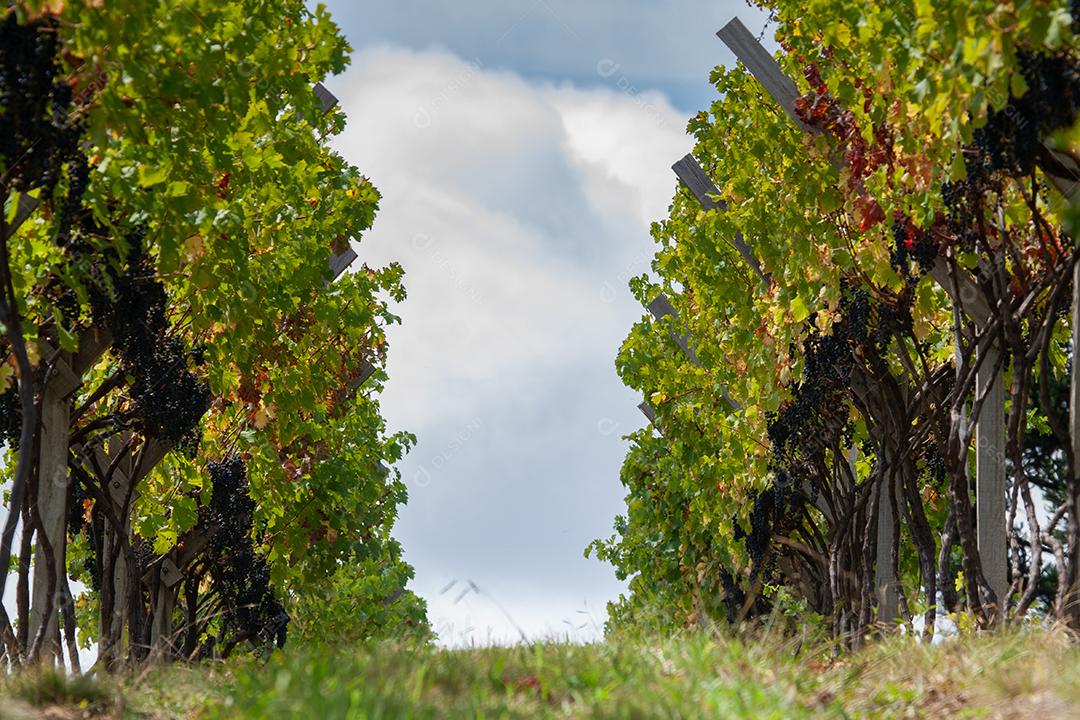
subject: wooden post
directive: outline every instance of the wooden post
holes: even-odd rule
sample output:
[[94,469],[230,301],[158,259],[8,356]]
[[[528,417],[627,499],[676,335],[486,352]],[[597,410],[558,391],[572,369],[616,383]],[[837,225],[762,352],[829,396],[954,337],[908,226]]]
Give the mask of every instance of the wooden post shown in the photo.
[[1002,373],[995,370],[1000,357],[1000,350],[995,345],[990,347],[980,366],[976,382],[976,397],[989,387],[976,427],[976,498],[977,542],[985,579],[998,598],[997,617],[1003,621],[1007,607],[1008,580],[1007,575],[1008,564],[1005,449],[1006,435],[1004,416],[1005,400]]
[[[60,583],[66,582],[66,526],[69,488],[67,468],[67,452],[70,421],[70,403],[67,396],[79,385],[68,370],[68,375],[61,374],[47,385],[41,405],[40,448],[36,499],[36,511],[41,523],[35,543],[34,575],[29,630],[31,643],[45,623],[45,638],[40,657],[43,662],[63,662],[61,647],[53,641],[57,634],[61,594]],[[46,540],[50,548],[53,564],[51,571],[47,566],[43,544]],[[60,357],[64,367],[68,369],[66,359]],[[44,613],[47,605],[50,610],[47,618]]]
[[[115,636],[119,636],[128,619],[129,611],[128,600],[130,577],[129,567],[122,547],[114,559],[111,552],[110,541],[120,542],[118,538],[126,538],[130,541],[131,536],[129,514],[122,512],[129,494],[134,494],[130,460],[117,463],[106,489],[106,498],[111,504],[114,512],[123,523],[115,528],[107,518],[103,522],[105,542],[102,561],[103,575],[113,579],[113,604],[108,618],[100,617],[99,632],[103,639],[109,630]],[[130,435],[126,433],[111,441],[107,453],[99,446],[92,449],[96,465],[104,470],[108,468],[119,453],[124,452]],[[120,648],[113,646],[112,652],[119,652]],[[114,655],[106,664],[118,659]]]
[[[64,593],[61,584],[67,582],[66,563],[66,525],[70,484],[67,468],[71,404],[69,399],[82,384],[81,377],[100,357],[108,343],[108,334],[96,328],[91,328],[81,334],[79,351],[74,355],[59,351],[45,338],[38,341],[40,356],[53,362],[41,403],[41,423],[36,494],[33,501],[42,524],[35,543],[35,563],[28,638],[35,638],[42,624],[46,622],[45,641],[40,658],[46,662],[63,662],[60,646],[54,642],[59,626],[61,603]],[[48,541],[54,563],[52,576],[47,572],[42,533]],[[44,610],[51,604],[47,619]]]
[[176,594],[162,583],[158,583],[154,600],[151,627],[150,655],[152,660],[157,660],[168,655],[174,628],[172,622],[175,607]]
[[886,486],[893,487],[892,483],[882,479],[875,491],[875,498],[878,505],[875,568],[875,588],[878,602],[877,615],[878,622],[887,626],[894,625],[899,615],[899,606],[896,576],[892,564],[892,549],[895,542],[897,530],[892,509],[890,498],[884,495],[883,491]]

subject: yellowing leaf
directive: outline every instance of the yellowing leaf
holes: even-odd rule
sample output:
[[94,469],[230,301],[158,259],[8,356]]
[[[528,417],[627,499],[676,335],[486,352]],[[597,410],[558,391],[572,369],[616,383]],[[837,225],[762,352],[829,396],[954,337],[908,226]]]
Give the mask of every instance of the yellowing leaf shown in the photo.
[[140,187],[152,187],[162,183],[166,180],[169,174],[169,168],[165,167],[141,165],[138,171],[138,183]]
[[795,321],[797,323],[801,323],[806,320],[810,313],[805,300],[800,296],[796,296],[792,302],[790,307]]
[[205,251],[205,245],[201,235],[196,234],[191,236],[185,241],[184,246],[185,255],[187,262],[192,262],[197,260],[202,257]]

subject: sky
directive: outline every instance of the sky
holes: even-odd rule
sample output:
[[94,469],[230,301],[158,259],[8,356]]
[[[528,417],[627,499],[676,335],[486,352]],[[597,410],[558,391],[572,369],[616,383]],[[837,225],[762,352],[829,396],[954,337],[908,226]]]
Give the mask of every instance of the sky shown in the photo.
[[613,519],[624,507],[619,470],[628,446],[623,436],[645,425],[637,395],[620,384],[613,362],[624,336],[644,312],[627,291],[627,280],[648,270],[653,252],[649,224],[664,217],[677,185],[670,166],[693,148],[686,120],[714,100],[709,70],[735,60],[714,33],[736,14],[757,34],[765,18],[739,1],[478,0],[462,3],[401,0],[384,4],[329,2],[328,8],[355,50],[351,69],[325,83],[340,100],[349,122],[334,146],[374,181],[384,196],[374,227],[356,247],[362,261],[375,266],[396,260],[404,266],[409,299],[394,308],[403,323],[392,328],[383,409],[391,429],[408,429],[419,444],[399,466],[411,495],[395,532],[417,574],[411,587],[427,599],[432,621],[443,642],[453,645],[555,637],[591,640],[601,634],[608,602],[624,590],[612,567],[582,554],[592,539],[611,536]]
[[[619,471],[628,446],[623,437],[646,424],[636,407],[643,399],[621,385],[614,368],[616,352],[630,328],[644,313],[627,290],[628,279],[648,271],[653,249],[648,226],[665,216],[677,183],[670,166],[693,148],[685,124],[716,97],[707,77],[714,66],[735,61],[714,33],[736,14],[757,34],[765,18],[739,0],[474,0],[455,3],[397,0],[391,3],[328,2],[328,8],[355,51],[349,71],[326,82],[349,119],[344,133],[333,140],[337,150],[372,179],[384,196],[373,229],[355,245],[361,264],[402,263],[409,298],[394,308],[403,322],[389,330],[389,379],[381,401],[390,429],[415,433],[419,443],[399,466],[410,493],[395,532],[417,574],[411,587],[427,600],[432,623],[447,646],[559,637],[585,641],[600,637],[608,603],[624,589],[612,567],[582,554],[590,541],[611,536],[613,520],[624,508]],[[13,608],[13,582],[4,603]]]

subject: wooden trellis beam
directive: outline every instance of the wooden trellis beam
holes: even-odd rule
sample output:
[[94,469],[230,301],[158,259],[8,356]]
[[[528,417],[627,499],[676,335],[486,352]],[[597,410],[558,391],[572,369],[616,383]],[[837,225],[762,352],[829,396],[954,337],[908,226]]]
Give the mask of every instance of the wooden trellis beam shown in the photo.
[[804,122],[798,115],[795,108],[795,102],[800,96],[796,85],[781,69],[776,61],[772,56],[747,29],[736,16],[716,34],[722,40],[780,106],[793,122],[801,129],[812,134],[820,134],[820,130]]
[[324,113],[328,112],[339,103],[338,99],[320,82],[316,82],[312,88],[314,93],[319,100],[322,112]]
[[[660,294],[650,303],[647,308],[658,322],[665,317],[673,318],[672,323],[678,322],[678,317],[675,309],[666,295]],[[690,341],[690,336],[688,332],[680,336],[672,326],[669,330],[669,335],[679,346],[690,361],[696,366],[700,367],[701,363]]]
[[[657,321],[669,316],[673,318],[672,323],[679,322],[676,310],[666,295],[660,294],[647,307]],[[698,367],[703,367],[693,346],[690,332],[680,335],[671,327],[669,333],[671,338],[677,343],[691,363]],[[725,401],[734,409],[740,411],[744,408],[728,394],[726,387],[721,387],[721,393]]]
[[[718,189],[691,153],[672,165],[672,168],[681,181],[686,185],[705,211],[717,209],[724,212],[727,208],[727,202],[716,197],[720,194]],[[741,232],[737,232],[731,243],[759,278],[768,285],[772,286],[772,280],[763,272],[757,259],[746,242]]]

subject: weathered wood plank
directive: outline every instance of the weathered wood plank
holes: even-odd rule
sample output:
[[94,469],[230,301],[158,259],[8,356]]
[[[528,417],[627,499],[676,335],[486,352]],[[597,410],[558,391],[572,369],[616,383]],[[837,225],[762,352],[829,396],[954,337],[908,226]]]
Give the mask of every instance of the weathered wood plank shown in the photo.
[[48,387],[53,390],[58,398],[67,398],[77,390],[82,384],[81,378],[74,373],[69,363],[65,352],[57,355],[55,346],[43,338],[39,338],[38,343],[39,350],[44,362],[53,359],[53,366],[51,374],[48,379]]
[[321,104],[321,109],[324,113],[327,112],[337,105],[339,101],[321,82],[316,82],[313,87],[313,91]]
[[[132,489],[133,484],[137,485],[138,481],[145,477],[148,471],[140,472],[137,478],[132,476],[131,458],[127,457],[118,462],[113,471],[107,487],[108,494],[118,513],[122,509],[130,490],[133,501],[139,494],[137,490]],[[98,466],[105,472],[110,467],[118,453],[123,452],[124,441],[115,438],[110,442],[109,453],[105,452],[100,445],[93,448],[94,457]]]
[[171,651],[174,639],[173,634],[173,612],[175,608],[176,594],[171,587],[162,582],[158,586],[153,605],[153,612],[151,622],[151,657],[155,659],[165,655]]
[[362,364],[358,375],[351,380],[348,384],[349,390],[354,391],[358,390],[376,371],[376,366],[365,360]]
[[776,101],[797,126],[806,131],[816,134],[820,131],[802,121],[795,111],[795,101],[800,95],[796,85],[782,70],[776,61],[748,30],[736,16],[716,34],[723,41]]
[[[670,301],[665,295],[661,294],[648,304],[648,309],[657,321],[665,317],[670,316],[674,318],[674,322],[678,322],[678,317],[674,308]],[[672,338],[679,346],[693,364],[700,367],[701,363],[689,341],[690,337],[689,333],[681,335],[673,329],[669,329],[669,333]]]
[[332,255],[330,259],[331,282],[338,279],[344,272],[358,257],[357,253],[350,247],[341,253]]
[[[58,394],[66,399],[82,386],[82,377],[100,358],[111,343],[111,337],[107,330],[93,327],[80,334],[78,350],[72,358],[65,352],[57,357],[52,375],[49,380],[49,387],[56,385]],[[51,358],[56,352],[55,346],[43,338],[38,340],[42,357]]]
[[875,569],[875,586],[878,600],[877,617],[878,622],[885,625],[894,625],[899,615],[898,581],[892,565],[892,548],[895,541],[897,529],[892,511],[892,506],[889,498],[883,494],[883,483],[879,483],[876,493],[877,499],[877,527]]
[[8,227],[9,234],[14,234],[19,228],[33,213],[39,207],[40,203],[36,198],[23,194],[20,194],[15,215]]
[[955,302],[959,302],[963,310],[976,324],[981,326],[987,324],[991,316],[989,304],[974,278],[969,272],[961,268],[957,268],[957,283],[959,290],[959,297],[954,294],[950,268],[946,258],[938,257],[930,274],[935,281]]
[[144,447],[138,451],[137,456],[132,458],[132,463],[138,463],[138,467],[133,467],[133,471],[132,478],[136,486],[163,460],[167,453],[167,449],[154,438],[146,438]]
[[698,201],[704,210],[709,211],[716,209],[726,211],[728,206],[725,200],[715,198],[720,195],[719,190],[691,153],[674,163],[672,168],[676,175],[687,187]]
[[1001,353],[995,346],[990,348],[982,362],[977,377],[976,392],[979,396],[989,385],[989,390],[979,416],[976,431],[976,467],[977,489],[976,496],[977,542],[985,578],[999,599],[998,613],[1001,618],[1007,605],[1005,596],[1009,586],[1007,577],[1008,557],[1006,518],[1006,468],[1005,464],[1006,434],[1004,413],[1005,401],[1002,373],[995,371]]
[[338,402],[343,402],[354,396],[359,389],[377,370],[376,366],[365,360],[362,364],[356,376],[346,384],[345,388],[341,390],[338,396]]
[[112,344],[112,336],[108,329],[101,327],[94,326],[82,332],[79,337],[79,346],[71,362],[71,369],[80,378],[93,367]]
[[[672,168],[681,181],[688,187],[705,211],[716,210],[725,211],[729,205],[721,199],[714,199],[719,193],[718,189],[693,156],[689,154],[674,164]],[[759,278],[767,283],[771,283],[770,279],[764,274],[757,259],[746,242],[741,232],[737,232],[733,240],[732,244]]]
[[[61,648],[52,640],[57,634],[60,606],[60,583],[66,582],[66,531],[68,488],[68,435],[70,423],[70,404],[62,385],[55,383],[46,388],[41,405],[40,448],[36,504],[41,526],[35,547],[35,572],[33,582],[29,637],[34,638],[44,622],[46,627],[43,657],[57,658],[62,662]],[[54,564],[51,575],[45,572],[45,558],[41,532],[50,546]],[[45,618],[45,607],[51,601],[50,613]],[[49,583],[54,586],[54,594],[49,598]]]
[[166,587],[171,588],[181,581],[183,576],[176,564],[167,555],[160,565],[160,577],[161,581]]

